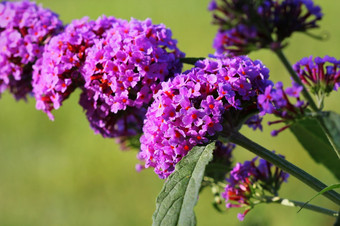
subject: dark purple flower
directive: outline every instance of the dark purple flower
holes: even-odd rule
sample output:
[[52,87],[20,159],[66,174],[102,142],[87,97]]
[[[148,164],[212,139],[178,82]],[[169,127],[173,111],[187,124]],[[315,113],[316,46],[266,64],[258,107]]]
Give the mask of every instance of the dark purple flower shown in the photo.
[[259,93],[263,93],[267,85],[272,83],[268,80],[269,70],[259,61],[253,61],[245,56],[240,57],[222,59],[198,61],[193,69],[177,76],[167,82],[162,82],[162,88],[154,96],[155,100],[149,108],[146,115],[143,130],[144,134],[141,138],[141,151],[138,157],[145,162],[145,168],[154,167],[156,172],[161,178],[165,178],[171,174],[177,162],[181,160],[194,146],[207,144],[205,143],[216,138],[222,130],[226,133],[235,127],[239,126],[234,119],[244,117],[257,108],[256,100]]
[[100,39],[105,35],[105,31],[110,28],[116,23],[122,22],[112,17],[101,16],[95,21],[89,21],[87,17],[85,17],[80,20],[74,20],[68,25],[66,27],[64,32],[52,38],[48,45],[46,45],[42,57],[34,67],[34,74],[33,89],[36,100],[36,108],[43,111],[48,114],[49,118],[53,120],[52,110],[59,108],[64,100],[68,98],[75,88],[83,86],[84,80],[80,71],[84,63],[87,56],[87,49],[95,44],[96,40]]
[[62,22],[59,20],[58,15],[48,9],[45,9],[35,3],[24,0],[25,1],[13,2],[4,1],[0,3],[0,88],[0,95],[7,87],[17,100],[22,99],[26,99],[26,95],[32,91],[32,66],[41,56],[45,45],[53,35],[55,35],[63,29]]
[[[97,39],[92,48],[87,49],[87,57],[84,66],[81,71],[84,76],[84,85],[80,103],[86,112],[87,117],[93,130],[105,137],[131,136],[140,133],[145,115],[146,109],[152,101],[153,95],[161,88],[160,83],[180,72],[182,68],[180,60],[185,55],[177,48],[176,41],[172,37],[171,30],[160,24],[155,26],[149,18],[143,22],[132,18],[130,22],[126,22],[117,23],[109,30],[107,30],[104,37]],[[169,108],[166,113],[172,118],[172,113]]]
[[213,43],[213,48],[216,49],[216,54],[219,55],[226,53],[231,56],[242,55],[246,54],[252,51],[252,50],[256,48],[251,45],[256,45],[258,49],[266,46],[261,46],[262,44],[257,31],[255,27],[250,27],[243,24],[239,24],[234,27],[228,30],[218,30]]
[[281,1],[277,0],[250,1],[234,0],[225,0],[217,2],[213,0],[209,5],[208,9],[214,12],[214,23],[218,25],[219,29],[213,44],[217,54],[238,55],[243,55],[257,49],[264,48],[278,49],[283,47],[287,44],[284,42],[286,38],[290,37],[293,32],[305,32],[310,29],[318,27],[317,23],[322,17],[320,6],[315,6],[312,0],[285,0]]
[[263,130],[262,123],[263,118],[258,114],[251,116],[245,123],[246,125],[254,130],[258,129],[262,131]]
[[[277,197],[278,192],[283,182],[287,182],[289,175],[267,161],[263,159],[259,159],[259,164],[256,163],[258,158],[257,157],[249,161],[247,161],[242,164],[238,162],[235,167],[230,171],[230,175],[227,179],[227,184],[225,188],[225,192],[221,195],[226,201],[226,208],[237,208],[244,207],[246,208],[243,214],[238,214],[238,218],[241,222],[243,220],[245,215],[257,204],[263,202],[263,198],[266,196],[266,192]],[[280,157],[285,158],[281,154]]]
[[325,56],[324,58],[316,57],[315,56],[314,61],[312,56],[306,57],[297,62],[293,67],[299,76],[302,82],[310,88],[312,93],[321,98],[325,95],[327,95],[333,90],[337,91],[340,85],[340,60],[338,60],[333,57]]

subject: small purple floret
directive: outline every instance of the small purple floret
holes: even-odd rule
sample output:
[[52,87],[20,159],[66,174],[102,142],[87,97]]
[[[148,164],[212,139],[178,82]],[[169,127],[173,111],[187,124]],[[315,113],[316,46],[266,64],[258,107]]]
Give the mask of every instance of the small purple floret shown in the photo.
[[260,116],[267,114],[273,114],[281,119],[279,120],[267,123],[270,125],[285,122],[286,124],[285,126],[277,130],[273,130],[271,133],[272,136],[276,136],[285,129],[289,128],[290,124],[288,123],[293,122],[300,117],[304,116],[305,110],[309,104],[300,99],[300,94],[303,88],[295,82],[292,83],[292,87],[289,87],[283,90],[283,86],[282,82],[277,82],[275,87],[271,86],[267,86],[264,94],[260,94],[258,97],[258,104],[260,112]]

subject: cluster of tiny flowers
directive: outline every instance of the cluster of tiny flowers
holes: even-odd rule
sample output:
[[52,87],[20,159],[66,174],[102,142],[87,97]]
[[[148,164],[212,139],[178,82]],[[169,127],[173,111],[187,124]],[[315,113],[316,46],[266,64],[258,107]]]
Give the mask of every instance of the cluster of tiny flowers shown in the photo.
[[231,208],[235,207],[237,208],[244,207],[246,208],[244,212],[238,214],[238,218],[241,222],[250,209],[254,207],[255,203],[261,202],[264,194],[268,192],[272,195],[277,196],[282,183],[287,181],[289,175],[273,165],[264,159],[260,159],[258,164],[256,164],[257,157],[252,160],[244,162],[243,164],[237,163],[235,167],[231,170],[230,175],[227,179],[227,185],[224,192],[223,191],[222,196],[226,201],[226,207]]
[[64,32],[52,38],[48,45],[46,45],[41,59],[34,65],[33,84],[33,90],[36,100],[36,108],[43,111],[48,114],[49,118],[53,120],[53,116],[51,112],[54,109],[58,109],[64,100],[73,92],[76,87],[82,86],[84,82],[80,72],[80,69],[83,65],[86,58],[86,50],[93,45],[96,39],[102,38],[106,30],[112,27],[113,24],[117,22],[116,18],[103,16],[98,18],[96,21],[89,21],[87,16],[80,20],[74,20],[68,25],[66,27]]
[[50,37],[56,34],[63,29],[62,23],[54,12],[43,8],[35,3],[24,0],[20,2],[12,2],[4,1],[0,3],[0,94],[8,88],[17,100],[22,99],[26,99],[26,95],[32,91],[32,66],[42,54],[45,43],[49,42]]
[[176,41],[172,37],[171,30],[167,28],[162,24],[154,25],[150,19],[143,21],[133,19],[129,22],[117,23],[108,31],[106,37],[97,40],[92,48],[88,49],[86,61],[82,70],[84,77],[85,83],[80,103],[85,110],[88,119],[93,130],[105,137],[112,137],[131,136],[141,132],[147,106],[151,103],[154,94],[161,88],[160,83],[181,72],[182,66],[180,59],[185,55],[176,47]]
[[145,168],[154,167],[156,172],[161,178],[165,178],[173,172],[175,164],[183,158],[194,146],[205,144],[212,139],[217,137],[224,127],[229,129],[235,120],[225,120],[228,118],[227,113],[232,111],[241,112],[256,107],[257,94],[264,92],[266,86],[272,83],[268,80],[269,74],[269,70],[259,61],[253,61],[245,56],[240,57],[198,61],[193,69],[177,76],[170,81],[162,83],[162,89],[154,95],[155,100],[148,109],[143,129],[144,134],[141,138],[141,151],[138,158],[145,161]]
[[225,53],[229,55],[241,55],[246,54],[253,50],[261,48],[270,48],[274,49],[281,48],[286,44],[282,42],[294,32],[304,32],[311,28],[319,27],[316,23],[323,17],[319,6],[315,6],[312,0],[273,0],[253,1],[231,0],[224,0],[218,5],[216,0],[213,0],[208,7],[209,10],[214,12],[214,23],[220,26],[213,45],[219,55]]
[[254,49],[259,49],[264,47],[261,44],[261,40],[255,27],[249,27],[243,24],[239,24],[234,27],[228,30],[218,30],[213,43],[213,47],[216,51],[216,54],[219,55],[226,53],[231,56],[242,55],[246,54],[250,52]]
[[290,127],[290,123],[291,123],[303,116],[308,104],[300,99],[300,92],[302,91],[303,87],[294,82],[293,81],[292,87],[288,87],[284,91],[282,82],[277,82],[275,87],[271,86],[266,87],[265,93],[258,96],[258,103],[261,116],[268,114],[273,114],[282,119],[268,123],[270,124],[268,125],[285,122],[287,125],[278,130],[274,130],[271,132],[272,136],[276,136],[280,132]]
[[333,90],[337,91],[340,86],[340,61],[333,57],[325,56],[324,58],[316,57],[315,56],[314,61],[312,56],[306,57],[297,62],[293,67],[299,76],[302,82],[311,88],[311,92],[318,96],[322,96],[327,95]]

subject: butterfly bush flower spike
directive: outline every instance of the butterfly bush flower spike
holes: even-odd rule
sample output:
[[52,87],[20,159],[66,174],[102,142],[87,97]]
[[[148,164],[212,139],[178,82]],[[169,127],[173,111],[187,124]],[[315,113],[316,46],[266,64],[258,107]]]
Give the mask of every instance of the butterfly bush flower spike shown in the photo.
[[321,106],[324,100],[324,97],[328,96],[330,92],[334,90],[337,91],[340,85],[340,61],[333,57],[328,56],[322,57],[315,57],[313,60],[313,56],[309,56],[311,57],[306,57],[297,62],[293,67],[296,72],[301,80],[310,90],[314,94],[315,94]]
[[0,94],[4,92],[7,88],[12,93],[17,100],[22,99],[26,99],[27,94],[32,93],[32,66],[42,55],[44,46],[50,39],[54,35],[55,35],[63,29],[62,23],[57,14],[33,2],[25,1],[12,2],[6,1],[0,2],[0,89]]
[[167,81],[162,83],[162,87],[155,95],[155,100],[148,109],[144,123],[143,130],[144,133],[141,138],[141,151],[138,157],[145,162],[145,168],[154,167],[157,174],[162,178],[168,177],[173,171],[175,166],[194,146],[207,144],[209,141],[214,140],[223,132],[227,136],[227,132],[239,126],[234,119],[244,117],[257,110],[257,106],[256,102],[258,94],[265,92],[265,87],[272,82],[268,80],[269,74],[269,70],[259,61],[253,61],[245,56],[241,57],[218,59],[208,59],[197,62],[194,68]]
[[322,18],[321,7],[314,5],[313,0],[270,0],[256,1],[228,0],[218,1],[214,0],[209,4],[208,9],[213,12],[213,23],[218,25],[219,29],[215,38],[213,46],[216,50],[216,54],[239,55],[243,55],[257,49],[263,48],[280,49],[286,45],[285,39],[289,37],[295,32],[305,32],[312,28],[318,27],[317,22]]
[[61,106],[63,101],[68,98],[71,93],[78,87],[82,87],[84,83],[84,80],[80,71],[84,63],[87,56],[87,49],[93,45],[97,39],[101,38],[105,33],[103,32],[112,27],[113,24],[119,22],[115,18],[102,16],[95,21],[90,20],[86,17],[79,20],[75,20],[65,27],[65,31],[57,36],[53,37],[50,42],[45,48],[42,58],[37,63],[34,68],[34,77],[33,88],[36,100],[36,108],[43,111],[48,114],[49,117],[52,121],[54,118],[51,112],[53,109],[57,109]]
[[100,133],[104,137],[117,137],[132,136],[141,133],[144,117],[145,119],[146,109],[151,103],[153,99],[153,95],[161,88],[160,83],[181,72],[182,66],[180,59],[185,56],[177,47],[177,41],[172,38],[171,30],[160,24],[155,26],[149,18],[143,21],[132,19],[128,22],[120,23],[115,24],[112,29],[108,30],[106,37],[97,40],[92,48],[88,49],[88,55],[83,70],[84,78],[85,82],[80,102],[84,109],[91,126],[96,133]]
[[[226,208],[245,208],[245,211],[237,216],[240,221],[243,221],[245,216],[255,205],[266,201],[265,197],[269,195],[273,196],[277,196],[280,188],[283,182],[287,182],[289,175],[267,161],[263,159],[258,159],[258,156],[250,161],[247,161],[242,164],[237,162],[236,166],[230,171],[230,176],[226,179],[227,183],[225,190],[222,194],[222,196],[226,201]],[[280,157],[285,158],[281,154]]]

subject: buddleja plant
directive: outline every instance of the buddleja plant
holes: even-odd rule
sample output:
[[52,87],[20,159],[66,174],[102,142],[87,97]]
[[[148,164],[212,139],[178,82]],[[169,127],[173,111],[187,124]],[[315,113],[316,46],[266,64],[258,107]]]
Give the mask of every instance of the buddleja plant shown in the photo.
[[[104,137],[115,138],[124,147],[136,147],[140,149],[137,157],[141,162],[136,169],[154,168],[155,173],[166,182],[157,199],[156,210],[153,216],[153,225],[196,225],[194,210],[199,192],[210,187],[215,197],[214,206],[219,209],[223,199],[227,208],[241,208],[242,212],[237,217],[242,221],[247,213],[260,203],[278,203],[289,206],[298,206],[332,216],[339,219],[339,212],[301,202],[281,198],[278,193],[283,182],[287,182],[289,175],[295,177],[336,204],[340,206],[340,195],[333,190],[340,185],[327,186],[319,180],[286,160],[283,156],[267,149],[244,136],[239,131],[244,124],[256,130],[262,130],[262,118],[269,113],[278,118],[268,124],[281,124],[280,128],[272,131],[271,135],[276,136],[283,131],[289,129],[315,161],[321,163],[340,180],[340,115],[334,112],[323,111],[323,103],[330,92],[337,91],[340,85],[340,61],[333,57],[305,57],[292,66],[283,53],[283,48],[288,45],[288,38],[295,32],[309,33],[311,28],[316,28],[323,15],[320,8],[310,0],[213,0],[207,8],[213,13],[213,21],[219,28],[213,44],[216,52],[208,58],[185,58],[185,54],[179,49],[170,29],[161,24],[156,25],[149,19],[142,21],[133,19],[129,21],[103,16],[91,21],[86,17],[64,26],[56,14],[29,1],[0,3],[0,93],[8,89],[18,99],[25,99],[30,92],[36,98],[36,108],[43,111],[53,120],[52,111],[58,109],[77,87],[82,91],[79,103],[83,108],[92,129]],[[270,71],[261,61],[250,59],[246,54],[259,49],[269,49],[279,58],[287,69],[287,73],[292,79],[292,85],[285,88],[282,82],[273,83],[270,79]],[[233,150],[237,144],[257,155],[254,159],[234,164]],[[183,72],[182,63],[192,64],[193,68]]]

